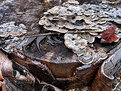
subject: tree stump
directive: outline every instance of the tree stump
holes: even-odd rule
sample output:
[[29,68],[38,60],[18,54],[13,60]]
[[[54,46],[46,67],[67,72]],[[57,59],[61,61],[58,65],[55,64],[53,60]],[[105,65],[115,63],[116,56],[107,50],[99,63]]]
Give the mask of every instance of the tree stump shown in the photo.
[[[5,81],[6,87],[5,89],[5,85],[2,86],[3,91],[6,91],[6,88],[7,88],[8,91],[61,91],[73,89],[77,89],[80,91],[83,87],[87,86],[89,91],[110,91],[112,87],[112,83],[114,79],[114,75],[119,69],[120,71],[121,58],[120,53],[121,55],[121,45],[120,40],[116,43],[106,44],[104,45],[100,44],[98,38],[94,44],[94,48],[93,50],[98,53],[100,48],[105,50],[107,54],[107,58],[102,60],[99,56],[98,61],[92,64],[84,64],[79,61],[77,55],[70,49],[65,46],[64,41],[64,35],[62,34],[50,35],[46,35],[41,41],[37,40],[37,37],[35,36],[32,37],[31,35],[36,35],[39,33],[43,33],[43,28],[38,25],[39,20],[43,15],[44,11],[45,11],[54,6],[54,4],[59,5],[60,3],[56,0],[46,4],[42,2],[39,0],[15,0],[11,2],[3,2],[0,7],[1,7],[0,11],[4,13],[0,15],[1,24],[10,21],[15,21],[17,26],[21,23],[25,24],[27,28],[27,34],[31,36],[26,44],[26,45],[23,46],[23,50],[17,50],[11,53],[7,53],[3,51],[0,44],[1,51],[0,52],[0,65],[1,73],[3,74],[0,74],[1,78]],[[94,3],[96,2],[98,4],[100,0],[89,0],[85,0],[87,1],[82,0],[80,3]],[[59,37],[61,41],[56,43],[56,42],[52,40],[56,37],[57,38]],[[61,0],[64,2],[67,0]],[[39,45],[40,49],[38,47]]]

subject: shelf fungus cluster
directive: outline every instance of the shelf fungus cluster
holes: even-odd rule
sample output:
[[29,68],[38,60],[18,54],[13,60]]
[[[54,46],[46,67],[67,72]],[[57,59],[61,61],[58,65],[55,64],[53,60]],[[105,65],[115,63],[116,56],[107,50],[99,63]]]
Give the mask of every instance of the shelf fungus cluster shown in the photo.
[[95,50],[94,50],[89,46],[89,42],[90,44],[94,42],[95,38],[94,40],[94,37],[90,37],[89,34],[65,34],[64,38],[65,40],[65,44],[68,48],[73,50],[73,52],[77,54],[79,61],[84,64],[88,64],[98,62],[99,60],[107,58],[107,55],[105,49],[101,48],[98,49],[96,53]]
[[0,48],[1,48],[5,51],[9,53],[10,53],[18,49],[21,50],[23,45],[24,44],[26,40],[25,41],[24,36],[21,35],[24,35],[26,32],[26,28],[24,24],[20,24],[19,26],[15,25],[15,22],[12,21],[12,22],[5,23],[1,25],[0,26]]
[[63,32],[65,33],[69,31],[82,31],[89,32],[87,31],[94,32],[101,32],[105,30],[113,24],[107,21],[112,21],[118,23],[116,24],[121,24],[121,8],[115,8],[110,6],[99,4],[101,5],[89,4],[84,4],[80,6],[77,2],[74,3],[70,2],[67,3],[67,2],[60,6],[56,6],[44,13],[44,15],[39,22],[39,24],[44,26],[45,29],[59,32],[63,33]]
[[[95,60],[98,59],[96,55],[100,56],[103,60],[103,58],[105,59],[107,55],[105,55],[107,54],[103,51],[96,53],[94,51],[88,44],[92,44],[92,46],[94,42],[96,37],[101,39],[103,44],[104,40],[106,43],[110,43],[118,41],[120,38],[121,31],[120,28],[116,27],[112,22],[114,22],[117,24],[121,24],[121,8],[109,6],[101,4],[97,5],[93,4],[87,4],[79,5],[79,3],[77,1],[71,0],[70,1],[63,3],[62,6],[56,6],[50,9],[46,12],[45,12],[43,17],[40,19],[39,24],[43,26],[46,30],[59,32],[61,33],[65,33],[64,37],[65,41],[65,45],[69,48],[73,50],[74,53],[76,53],[79,59],[79,61],[83,63],[83,64],[87,64],[91,63]],[[115,37],[115,39],[113,39],[111,37]],[[109,40],[110,38],[111,38],[111,40]],[[105,35],[106,37],[104,37]],[[105,38],[109,38],[107,39]],[[76,33],[78,34],[75,34]]]
[[105,4],[109,4],[114,5],[121,4],[121,0],[102,0],[102,3]]

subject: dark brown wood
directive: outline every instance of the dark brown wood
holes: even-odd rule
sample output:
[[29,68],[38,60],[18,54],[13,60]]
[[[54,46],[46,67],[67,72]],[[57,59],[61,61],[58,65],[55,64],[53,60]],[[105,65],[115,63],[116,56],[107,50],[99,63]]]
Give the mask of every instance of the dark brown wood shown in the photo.
[[[108,79],[101,71],[101,66],[105,60],[101,60],[95,64],[85,65],[79,62],[79,61],[76,55],[69,49],[64,45],[64,42],[62,38],[62,43],[52,44],[48,42],[48,38],[46,38],[46,39],[40,42],[40,45],[41,51],[39,52],[36,46],[36,44],[34,40],[33,43],[27,45],[25,50],[19,51],[10,54],[6,54],[9,56],[9,60],[7,57],[1,50],[0,53],[0,70],[3,75],[3,78],[1,74],[0,73],[1,79],[5,78],[5,82],[7,86],[7,89],[11,91],[36,91],[44,89],[47,90],[48,86],[52,91],[53,87],[59,88],[62,90],[64,90],[76,88],[80,88],[84,86],[89,86],[91,87],[90,91],[109,91],[111,88],[112,80]],[[1,11],[4,16],[4,17],[0,16],[1,21],[1,25],[4,22],[15,21],[17,25],[18,24],[23,23],[27,27],[27,31],[28,35],[29,35],[29,33],[33,35],[34,36],[27,36],[29,37],[38,36],[51,36],[51,35],[60,37],[61,34],[55,33],[50,33],[44,34],[43,31],[44,29],[38,25],[39,18],[43,16],[43,12],[56,5],[61,4],[56,0],[55,0],[47,4],[46,4],[40,0],[14,0],[14,2],[7,5],[8,8],[5,11],[4,6],[1,10]],[[109,57],[121,47],[113,48],[120,43],[112,43],[111,45],[105,44],[106,45],[100,44],[97,39],[96,41],[97,41],[94,45],[94,51],[95,51],[99,48],[105,47],[107,53],[114,48],[114,51],[113,52],[108,54]],[[97,3],[101,0],[78,0],[81,4],[85,2],[86,3]],[[68,0],[62,0],[63,2]]]
[[118,47],[113,49],[111,53],[114,52],[113,55],[112,55],[104,62],[103,63],[98,71],[96,76],[93,82],[92,83],[91,87],[89,91],[111,91],[112,87],[113,79],[114,81],[114,76],[113,76],[115,72],[120,70],[121,66],[120,68],[121,62],[121,55],[120,57],[121,53],[121,45],[120,47],[121,44],[117,46],[119,46],[119,48],[117,52],[116,50]]
[[[6,73],[7,77],[9,75],[10,77],[11,73],[11,62],[1,50],[0,51],[0,88],[2,88],[2,91],[7,91],[5,82],[3,76],[5,76]],[[5,62],[9,63],[6,65],[8,68],[5,67]],[[5,69],[4,70],[4,68],[5,68]]]

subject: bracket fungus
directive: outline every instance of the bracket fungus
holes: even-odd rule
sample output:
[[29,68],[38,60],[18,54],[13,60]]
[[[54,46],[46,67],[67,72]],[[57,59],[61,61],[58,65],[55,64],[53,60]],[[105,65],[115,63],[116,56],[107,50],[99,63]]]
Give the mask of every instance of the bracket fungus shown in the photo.
[[109,4],[114,5],[115,4],[116,5],[121,3],[121,0],[102,0],[102,3],[105,4]]
[[21,35],[24,35],[25,34],[27,30],[26,29],[25,25],[23,24],[19,24],[19,26],[15,25],[15,24],[14,20],[13,22],[3,23],[5,24],[0,25],[0,48],[1,48],[5,51],[9,53],[10,53],[18,49],[20,49],[21,51],[22,47],[27,40],[23,38],[25,37]]
[[67,2],[60,6],[56,6],[50,9],[46,12],[45,12],[43,17],[40,19],[39,24],[45,26],[43,27],[47,30],[55,31],[63,33],[63,32],[74,31],[74,30],[78,31],[82,31],[82,30],[86,32],[86,30],[93,30],[89,32],[101,32],[105,30],[106,30],[106,28],[112,25],[112,23],[107,21],[113,21],[118,24],[121,24],[121,17],[120,8],[116,8],[109,6],[101,4],[97,5],[93,4],[84,4],[80,6],[78,3],[72,4],[71,2]]
[[[99,60],[107,58],[107,55],[104,49],[103,48],[99,48],[97,51],[99,52],[95,52],[90,46],[89,48],[88,42],[89,44],[91,40],[91,43],[94,42],[94,38],[90,39],[92,38],[88,37],[88,36],[88,34],[66,34],[64,36],[65,41],[65,45],[69,48],[73,50],[73,52],[77,54],[79,61],[84,64],[88,64],[98,62]],[[86,35],[87,35],[86,37],[85,35]]]
[[[4,16],[0,23],[5,22],[9,20],[13,20],[18,22],[16,25],[15,22],[10,22],[0,25],[0,49],[3,49],[0,52],[0,60],[1,58],[0,64],[1,72],[5,81],[7,89],[18,91],[18,90],[23,91],[32,91],[30,90],[37,91],[39,90],[44,91],[59,91],[82,90],[83,86],[86,86],[91,91],[110,91],[112,83],[113,74],[117,74],[118,69],[120,69],[121,49],[121,45],[120,41],[121,35],[121,7],[110,6],[109,3],[105,4],[101,4],[100,0],[77,0],[79,1],[71,0],[64,0],[62,4],[56,4],[58,0],[46,0],[47,2],[52,1],[53,6],[51,6],[51,2],[46,5],[46,7],[42,4],[40,0],[14,0],[14,2],[6,5],[8,9],[2,11]],[[42,26],[37,26],[38,14],[42,14],[38,16],[43,16],[38,23]],[[26,26],[22,24],[17,24],[21,22],[25,22]],[[84,2],[81,6],[77,1]],[[113,0],[105,0],[111,2],[115,0]],[[106,44],[102,43],[104,40]],[[112,43],[116,41],[118,43]],[[5,50],[5,53],[1,52]],[[49,7],[53,7],[54,8],[49,8]]]
[[[73,50],[74,54],[75,52],[79,58],[79,62],[80,61],[84,64],[88,64],[93,62],[91,61],[95,59],[94,56],[95,52],[90,48],[88,44],[92,44],[95,42],[95,38],[103,38],[100,40],[107,40],[108,43],[117,42],[119,38],[118,34],[121,32],[121,30],[117,27],[115,25],[115,28],[113,32],[113,34],[111,34],[111,31],[107,34],[110,34],[110,37],[115,35],[115,39],[110,41],[109,39],[109,42],[106,36],[105,38],[106,31],[103,30],[109,30],[111,29],[106,29],[113,26],[113,25],[112,21],[116,23],[117,24],[121,24],[121,9],[117,7],[107,6],[109,5],[98,4],[100,5],[92,4],[87,4],[79,5],[78,1],[70,0],[69,1],[64,3],[60,6],[56,6],[48,10],[48,11],[44,13],[44,16],[40,19],[39,24],[43,26],[46,30],[59,32],[61,33],[65,33],[64,38],[65,42],[64,42],[67,47]],[[82,58],[86,58],[87,56],[91,58],[88,58],[88,62],[82,62]],[[72,34],[69,32],[76,33],[78,34]],[[117,29],[119,31],[116,33]],[[87,52],[87,53],[85,52],[86,50]],[[101,34],[102,32],[102,36]]]

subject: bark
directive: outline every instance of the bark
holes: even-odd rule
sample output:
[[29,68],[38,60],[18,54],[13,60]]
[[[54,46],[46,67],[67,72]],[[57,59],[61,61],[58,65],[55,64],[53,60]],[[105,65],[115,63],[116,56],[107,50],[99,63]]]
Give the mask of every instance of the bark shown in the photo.
[[111,56],[104,62],[103,63],[99,70],[98,71],[98,72],[91,86],[91,87],[90,91],[111,91],[112,85],[113,79],[114,81],[114,76],[113,76],[116,71],[120,70],[121,66],[120,68],[121,62],[121,55],[120,57],[121,52],[121,48]]
[[[1,68],[0,73],[0,78],[1,82],[0,80],[0,86],[2,89],[2,91],[7,91],[5,82],[3,76],[8,76],[8,74],[11,78],[11,62],[1,50],[0,52],[0,70]],[[8,64],[5,64],[6,63]],[[5,66],[6,66],[6,67],[5,68]]]
[[[121,44],[115,48],[113,49],[114,46],[105,46],[105,49],[112,50],[109,54],[108,52],[109,57],[109,61],[107,62],[103,62],[107,60],[101,60],[97,63],[96,64],[84,65],[78,61],[77,62],[77,58],[73,52],[64,46],[64,43],[63,43],[59,45],[52,45],[52,46],[47,43],[47,41],[40,43],[39,43],[42,50],[39,53],[36,47],[36,43],[31,44],[33,43],[28,44],[27,49],[27,50],[23,52],[25,53],[15,52],[11,54],[7,54],[11,58],[8,58],[1,50],[0,53],[0,80],[5,80],[0,84],[2,87],[3,91],[6,91],[6,89],[9,91],[59,91],[77,88],[80,88],[84,86],[89,86],[90,88],[91,86],[90,91],[109,91],[111,90],[112,82],[114,78],[113,75],[117,69],[121,67],[114,67],[118,64],[118,62],[120,66],[121,55],[120,57],[121,51],[120,53]],[[1,6],[1,13],[2,11],[4,17],[0,16],[1,22],[1,23],[11,21],[11,20],[16,22],[17,24],[21,23],[25,24],[29,33],[28,32],[28,36],[31,31],[31,34],[43,32],[43,28],[42,30],[38,25],[39,18],[43,16],[43,12],[52,7],[56,5],[54,2],[49,6],[41,3],[40,0],[13,0],[15,1],[5,6]],[[101,0],[78,0],[81,4],[85,2],[86,3],[91,1],[91,3],[97,3]],[[98,42],[98,44],[94,44],[94,46],[98,48],[97,49],[101,47]],[[49,52],[52,52],[54,56],[51,59],[51,53]],[[4,9],[4,7],[8,7],[9,8]],[[114,60],[110,61],[110,59],[111,58]],[[64,1],[68,1],[66,0],[61,0]],[[6,84],[6,88],[5,87],[5,82]],[[108,74],[111,73],[111,75]],[[56,1],[58,0],[53,0]],[[113,56],[111,55],[114,54]],[[109,70],[104,70],[107,69]],[[112,64],[113,61],[113,65]]]

